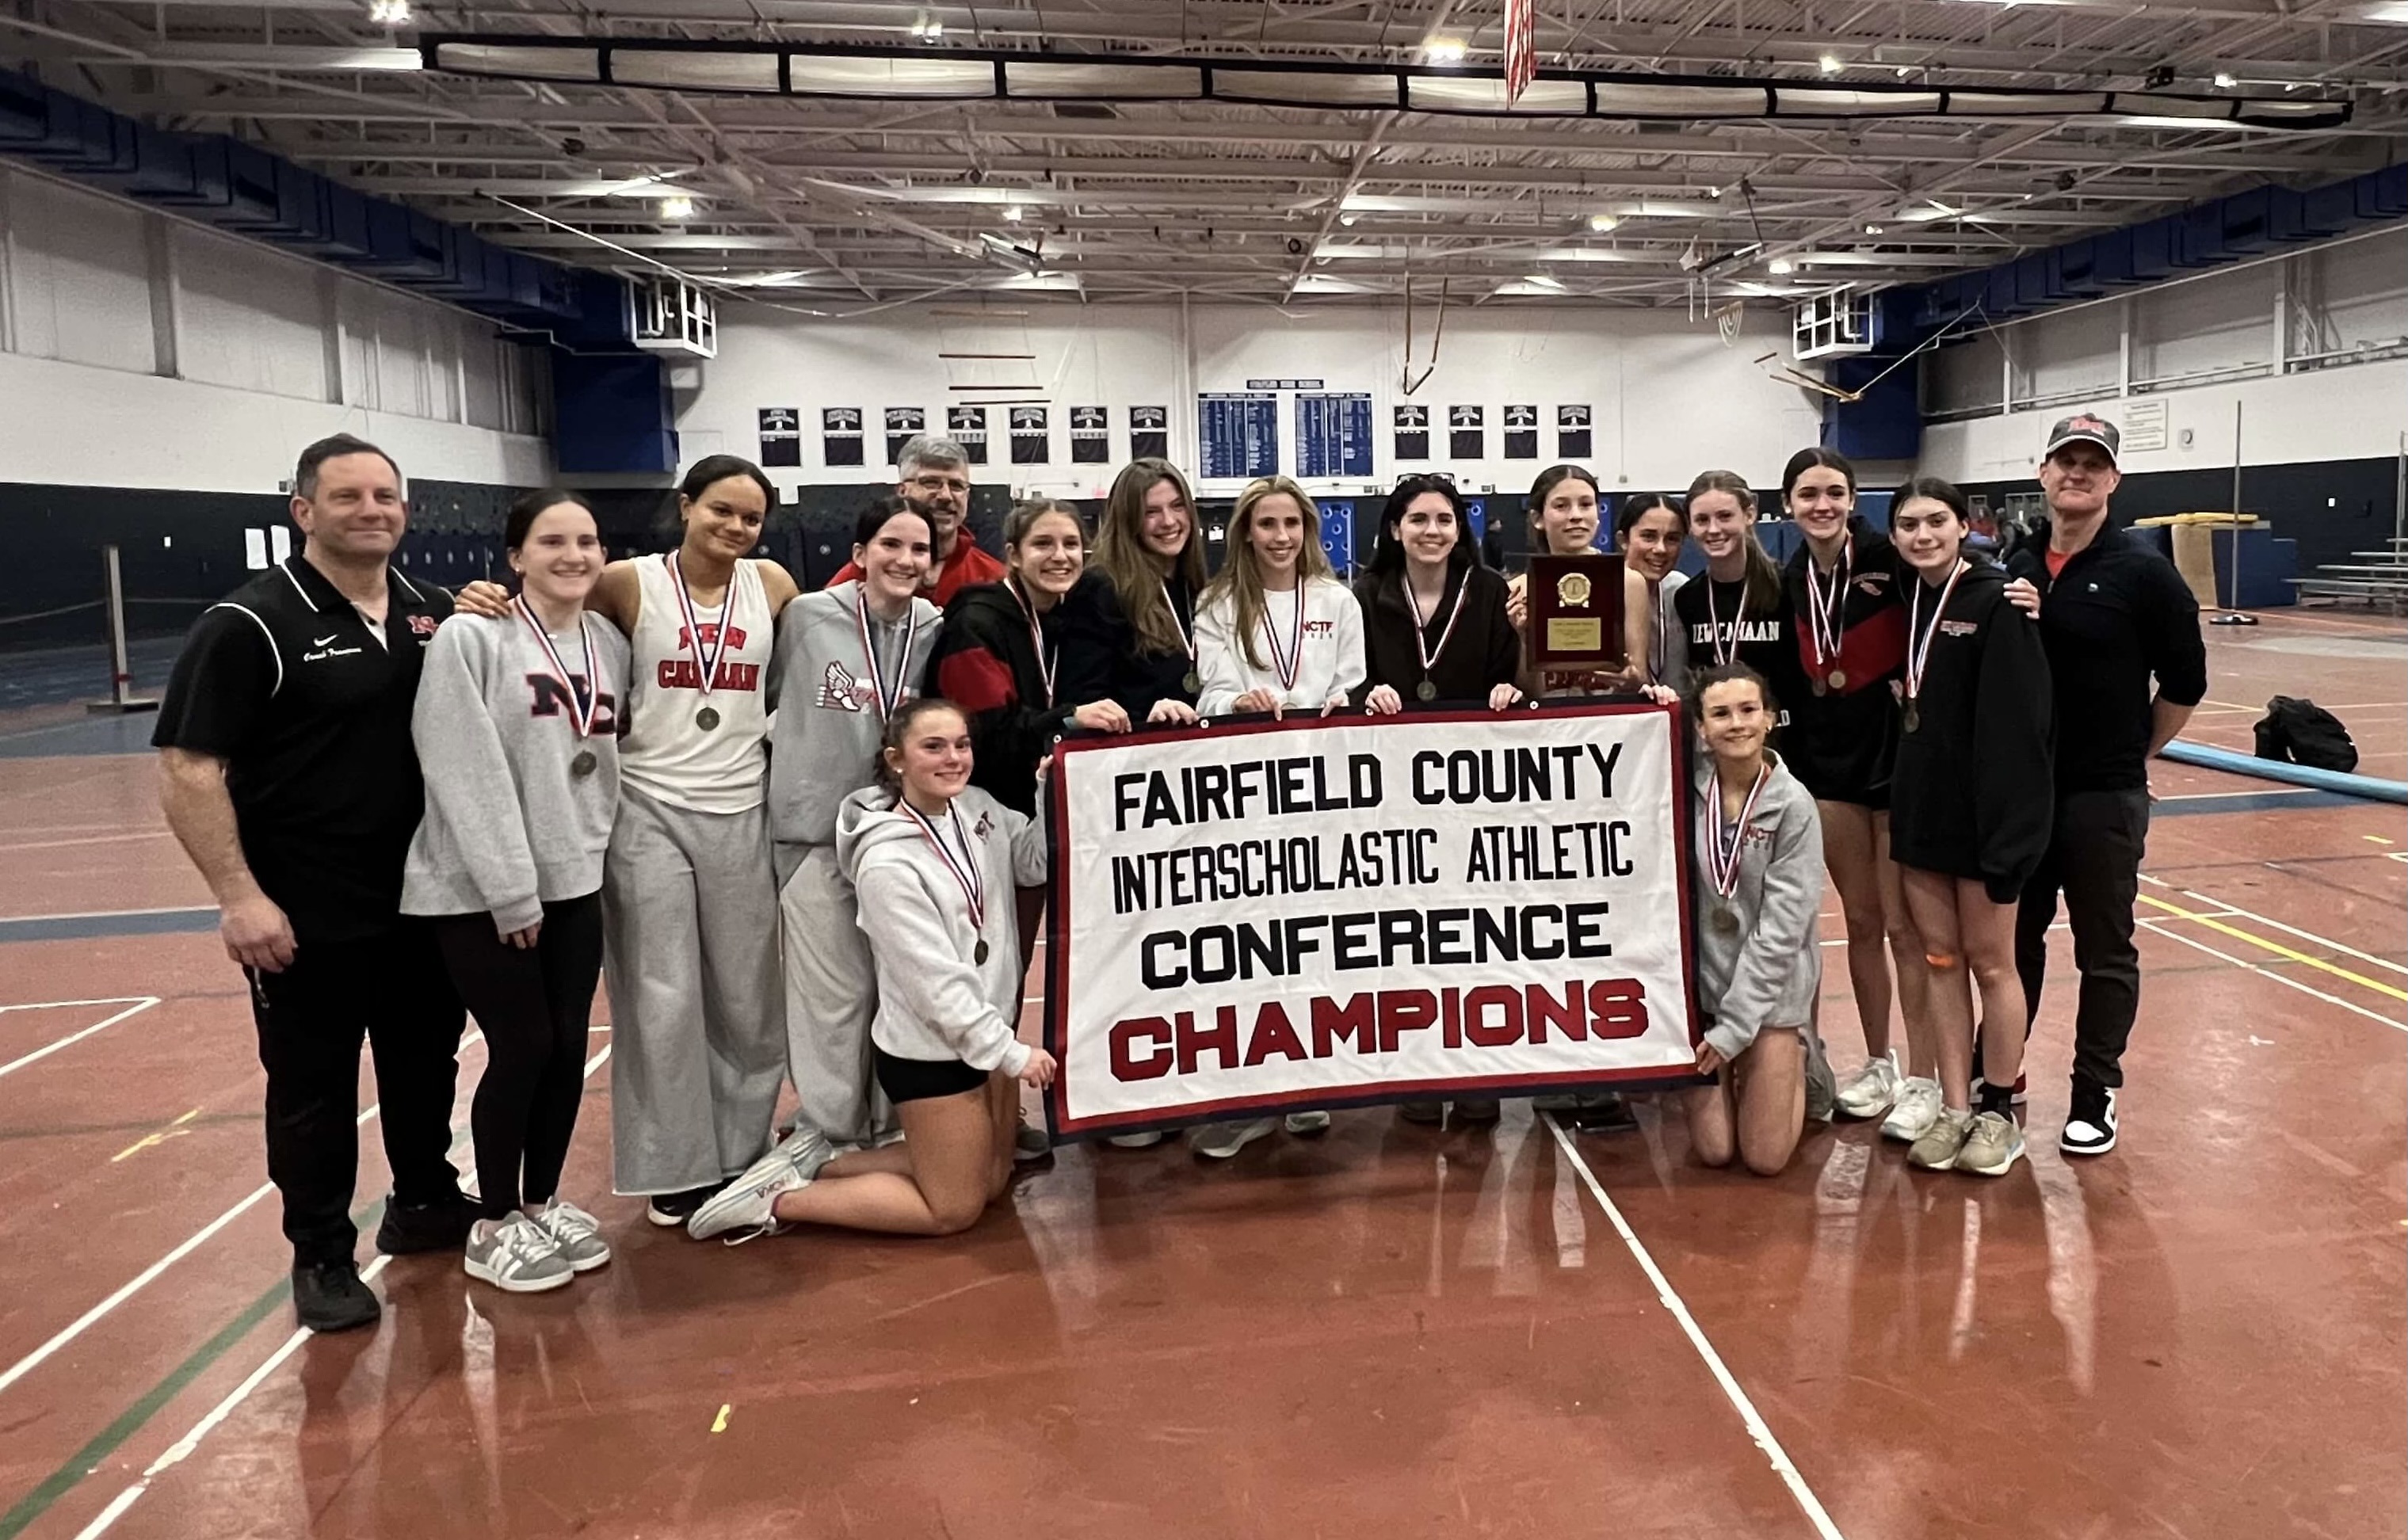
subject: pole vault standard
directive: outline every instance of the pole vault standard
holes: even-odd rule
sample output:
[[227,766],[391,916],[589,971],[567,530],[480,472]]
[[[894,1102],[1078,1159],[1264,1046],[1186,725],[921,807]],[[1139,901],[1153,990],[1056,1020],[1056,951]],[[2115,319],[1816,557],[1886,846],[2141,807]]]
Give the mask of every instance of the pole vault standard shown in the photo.
[[125,621],[125,610],[119,546],[111,542],[103,548],[106,586],[106,619],[110,656],[110,692],[108,698],[87,702],[87,710],[95,713],[133,713],[158,709],[159,702],[155,697],[138,697],[134,694]]

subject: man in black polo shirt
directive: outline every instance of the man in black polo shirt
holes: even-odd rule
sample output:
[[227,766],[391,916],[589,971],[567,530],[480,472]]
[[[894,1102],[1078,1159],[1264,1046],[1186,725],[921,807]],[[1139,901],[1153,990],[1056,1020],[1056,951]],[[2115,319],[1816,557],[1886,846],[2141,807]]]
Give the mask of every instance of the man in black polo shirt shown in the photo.
[[177,661],[153,737],[162,761],[162,800],[169,824],[218,899],[226,952],[247,971],[266,1084],[268,1172],[283,1197],[283,1231],[294,1248],[294,1295],[300,1322],[322,1333],[370,1323],[380,1308],[354,1266],[355,1230],[348,1215],[356,1178],[358,1059],[364,1029],[371,1049],[394,1191],[377,1242],[389,1254],[460,1248],[475,1213],[447,1156],[463,1010],[427,932],[398,914],[403,861],[423,806],[410,722],[424,648],[452,606],[445,590],[411,582],[387,564],[408,524],[402,479],[391,457],[362,440],[342,435],[310,445],[299,460],[290,514],[306,538],[302,553],[266,570],[200,617]]
[[2080,977],[2071,1105],[2059,1148],[2071,1155],[2105,1154],[2117,1143],[2120,1061],[2138,1010],[2140,977],[2134,934],[2137,889],[2149,817],[2147,762],[2179,733],[2207,688],[2197,601],[2171,563],[2113,524],[2108,502],[2119,483],[2117,428],[2101,418],[2080,414],[2054,426],[2038,472],[2050,517],[2011,558],[2010,570],[2032,581],[2044,595],[2040,619],[2055,688],[2057,807],[2052,846],[2022,895],[2017,922],[2017,963],[2030,1018],[2037,1014],[2044,982],[2047,932],[2064,892]]

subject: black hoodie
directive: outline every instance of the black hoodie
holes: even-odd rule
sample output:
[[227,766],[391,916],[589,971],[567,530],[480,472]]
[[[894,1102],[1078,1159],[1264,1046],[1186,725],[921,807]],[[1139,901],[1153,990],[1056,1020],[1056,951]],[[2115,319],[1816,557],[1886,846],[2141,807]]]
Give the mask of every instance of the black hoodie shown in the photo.
[[[2006,599],[2007,573],[1978,562],[1964,572],[1942,610],[1933,613],[1938,589],[1924,585],[1917,619],[1929,640],[1927,670],[1911,715],[1915,726],[1899,734],[1890,790],[1891,856],[1904,866],[1983,881],[1993,903],[2014,902],[2047,850],[2053,830],[2055,790],[2052,775],[2053,698],[2049,663],[2039,626]],[[1920,581],[1901,562],[1908,584]]]
[[967,714],[973,742],[972,782],[1015,811],[1034,817],[1036,766],[1065,733],[1075,707],[1110,696],[1113,664],[1097,595],[1106,579],[1090,572],[1057,605],[1038,618],[1047,646],[1057,657],[1054,689],[1049,704],[1026,612],[1009,580],[965,588],[950,602],[929,666],[930,692],[951,700]]

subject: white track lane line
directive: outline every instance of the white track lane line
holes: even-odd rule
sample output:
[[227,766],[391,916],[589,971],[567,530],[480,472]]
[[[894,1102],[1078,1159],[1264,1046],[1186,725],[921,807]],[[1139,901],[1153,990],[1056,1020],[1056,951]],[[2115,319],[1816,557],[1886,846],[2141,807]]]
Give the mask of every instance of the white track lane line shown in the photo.
[[[200,1443],[226,1419],[314,1334],[306,1328],[299,1328],[289,1336],[229,1394],[202,1417],[187,1433],[142,1471],[142,1476],[119,1493],[78,1535],[75,1540],[94,1540],[113,1526],[147,1490],[154,1479],[195,1452]],[[607,1044],[586,1062],[581,1078],[590,1079],[595,1071],[611,1056],[611,1046]],[[361,1271],[363,1281],[373,1279],[392,1259],[381,1253]]]
[[2407,1034],[2408,1022],[2385,1016],[2288,977],[2230,954],[2166,927],[2180,920],[2181,917],[2172,915],[2163,919],[2143,919],[2137,922],[2141,928],[2313,997]]
[[[137,996],[93,998],[0,1005],[0,1014],[15,1011],[93,1006],[97,1005],[131,1004],[152,997]],[[0,917],[0,922],[6,922],[6,917]]]
[[1754,1442],[1762,1450],[1822,1540],[1844,1540],[1840,1531],[1703,1333],[1686,1306],[1628,1224],[1555,1114],[1542,1114],[1559,1148],[1568,1158],[1626,1246],[1656,1290],[1659,1302],[1671,1313],[1742,1420]]
[[[272,1182],[263,1184],[202,1228],[0,1374],[2,1394],[132,1297],[276,1191]],[[372,1104],[355,1118],[355,1127],[364,1127],[380,1113],[380,1101]],[[462,1050],[482,1041],[481,1031],[472,1030],[462,1039]]]
[[[160,997],[139,997],[138,1002],[93,1025],[78,1031],[0,1066],[0,1077],[31,1064],[106,1029],[160,1003]],[[116,1002],[96,1002],[93,1004],[112,1004]]]

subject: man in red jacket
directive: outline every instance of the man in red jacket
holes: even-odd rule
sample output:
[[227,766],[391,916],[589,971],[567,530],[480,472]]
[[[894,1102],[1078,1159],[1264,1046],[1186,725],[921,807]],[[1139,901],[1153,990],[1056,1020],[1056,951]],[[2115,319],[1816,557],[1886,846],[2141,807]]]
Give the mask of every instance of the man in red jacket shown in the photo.
[[[923,592],[940,608],[948,605],[955,592],[966,587],[999,581],[1007,575],[1003,563],[979,548],[964,532],[970,489],[967,456],[959,444],[949,438],[923,434],[908,440],[898,458],[897,493],[912,510],[927,518],[935,535],[934,558],[923,581]],[[860,570],[849,561],[830,580],[829,586],[861,578]]]

